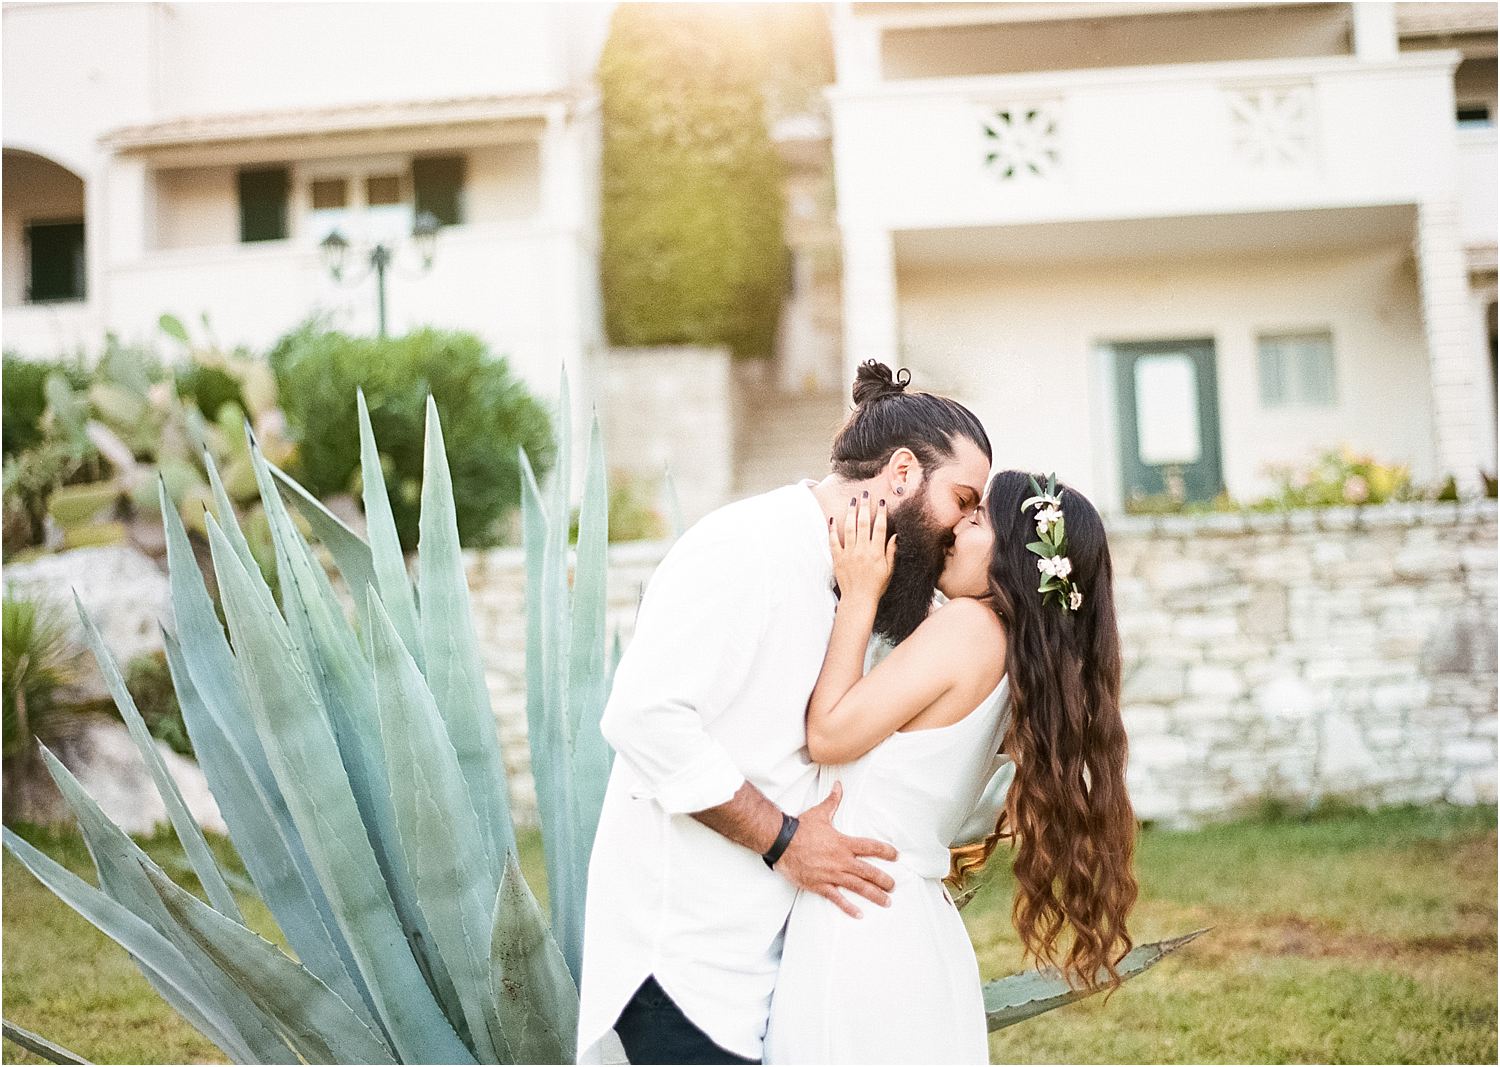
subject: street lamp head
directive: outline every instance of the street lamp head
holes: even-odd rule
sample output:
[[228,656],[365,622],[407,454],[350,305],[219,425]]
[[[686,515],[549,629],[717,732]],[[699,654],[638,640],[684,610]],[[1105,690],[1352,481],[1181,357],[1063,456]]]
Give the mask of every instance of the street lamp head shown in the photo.
[[335,228],[320,242],[320,246],[323,262],[325,266],[335,280],[339,280],[345,267],[350,242]]
[[430,269],[434,260],[437,235],[441,225],[440,220],[430,211],[424,210],[416,217],[412,233],[414,243],[421,257],[424,270]]

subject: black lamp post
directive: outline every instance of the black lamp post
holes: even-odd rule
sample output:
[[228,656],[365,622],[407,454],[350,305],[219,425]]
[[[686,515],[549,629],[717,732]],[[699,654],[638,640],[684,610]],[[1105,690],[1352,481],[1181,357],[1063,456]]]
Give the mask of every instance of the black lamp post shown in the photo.
[[[361,282],[373,271],[377,281],[378,336],[382,338],[386,337],[386,272],[393,265],[396,249],[392,246],[379,241],[369,248],[369,270],[357,278],[348,279],[347,284],[353,285]],[[436,237],[441,224],[434,214],[424,210],[416,218],[411,235],[413,243],[421,259],[421,274],[430,270],[435,256]],[[320,244],[324,264],[335,281],[345,283],[344,273],[351,248],[350,242],[336,228],[326,236]]]

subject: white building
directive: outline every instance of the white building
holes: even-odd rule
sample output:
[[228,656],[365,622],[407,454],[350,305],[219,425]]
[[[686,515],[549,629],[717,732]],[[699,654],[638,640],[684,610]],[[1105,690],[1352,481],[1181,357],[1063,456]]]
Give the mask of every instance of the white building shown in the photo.
[[[336,283],[321,260],[319,241],[335,228],[354,243],[345,282],[357,282],[369,258],[360,245],[377,238],[395,239],[397,251],[387,282],[389,325],[394,334],[418,324],[475,330],[546,395],[555,388],[559,359],[576,366],[601,343],[597,283],[598,100],[591,79],[608,24],[608,4],[6,4],[3,9],[3,338],[5,349],[45,356],[79,348],[96,352],[106,329],[128,340],[155,340],[157,318],[165,311],[194,327],[205,313],[221,343],[262,349],[316,308],[334,312],[334,325],[373,334],[377,309],[376,282]],[[430,272],[408,239],[419,211],[430,211],[443,223]]]
[[1111,510],[1134,494],[1255,497],[1271,487],[1264,468],[1345,443],[1430,481],[1450,472],[1469,488],[1495,464],[1496,10],[1494,4],[1004,3],[843,3],[836,10],[837,85],[830,90],[843,260],[845,369],[870,356],[911,366],[918,383],[969,400],[991,431],[998,465],[1056,470]]

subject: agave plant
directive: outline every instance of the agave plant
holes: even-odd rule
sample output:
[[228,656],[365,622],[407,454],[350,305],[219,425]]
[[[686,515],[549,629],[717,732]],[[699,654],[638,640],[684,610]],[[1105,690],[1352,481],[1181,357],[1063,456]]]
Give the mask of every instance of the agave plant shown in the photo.
[[[167,1002],[236,1063],[573,1063],[587,863],[612,759],[598,726],[620,648],[605,641],[608,488],[597,419],[589,441],[576,562],[569,577],[569,400],[565,376],[560,391],[560,457],[545,497],[523,455],[523,520],[527,569],[527,712],[551,906],[550,925],[518,868],[506,777],[471,620],[440,422],[429,396],[416,585],[402,557],[363,395],[358,396],[367,536],[355,533],[263,455],[247,424],[249,457],[274,543],[279,604],[260,572],[211,457],[206,456],[216,511],[204,518],[226,633],[165,484],[157,478],[177,630],[163,633],[169,668],[196,752],[240,857],[294,956],[254,933],[168,772],[93,620],[78,602],[88,642],[159,791],[206,901],[180,887],[110,820],[49,749],[42,756],[79,822],[98,873],[96,888],[6,830],[4,844],[37,878],[128,952]],[[985,987],[992,1030],[1080,997],[1056,973],[1030,971]],[[85,1062],[75,1054],[6,1021],[4,1035],[54,1062]],[[293,507],[327,550],[346,587],[342,598],[294,520]],[[1194,935],[1132,952],[1121,973],[1136,974]]]

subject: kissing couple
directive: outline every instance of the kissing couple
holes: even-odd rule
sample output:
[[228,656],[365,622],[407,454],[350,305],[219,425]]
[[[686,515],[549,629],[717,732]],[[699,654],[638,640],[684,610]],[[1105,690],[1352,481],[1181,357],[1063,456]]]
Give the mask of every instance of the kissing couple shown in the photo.
[[1014,853],[1015,923],[1028,958],[1057,965],[1076,987],[1118,986],[1116,964],[1133,945],[1124,924],[1138,893],[1131,867],[1136,823],[1125,785],[1126,739],[1120,712],[1121,661],[1104,524],[1086,497],[1052,478],[1007,469],[991,477],[992,448],[980,420],[953,399],[907,389],[911,377],[871,360],[857,369],[853,410],[831,445],[831,472],[718,508],[684,533],[652,574],[601,720],[603,735],[616,752],[588,872],[578,1043],[579,1062],[604,1062],[612,1031],[631,1063],[988,1063],[987,1029],[977,962],[950,890],[971,882],[1003,839]]

